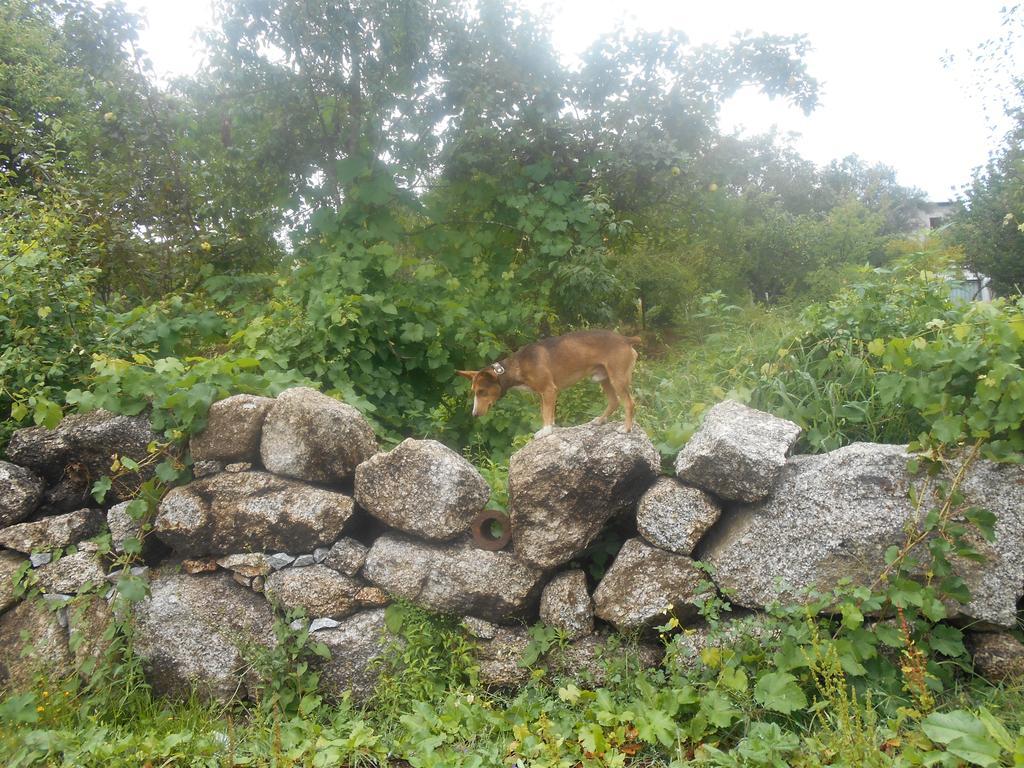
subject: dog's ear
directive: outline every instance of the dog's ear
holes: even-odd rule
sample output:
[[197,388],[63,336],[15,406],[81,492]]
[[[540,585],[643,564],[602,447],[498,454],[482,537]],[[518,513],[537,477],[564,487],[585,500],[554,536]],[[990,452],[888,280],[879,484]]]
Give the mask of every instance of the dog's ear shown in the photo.
[[474,379],[477,373],[476,371],[457,370],[456,373],[460,376],[472,380]]

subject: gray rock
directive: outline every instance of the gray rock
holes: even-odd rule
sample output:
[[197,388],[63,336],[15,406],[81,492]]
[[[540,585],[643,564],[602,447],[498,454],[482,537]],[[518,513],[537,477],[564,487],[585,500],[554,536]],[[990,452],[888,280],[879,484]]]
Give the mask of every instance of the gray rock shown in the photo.
[[38,585],[45,591],[51,593],[76,594],[86,588],[101,584],[107,579],[101,556],[97,552],[84,549],[71,554],[65,555],[58,560],[42,566],[35,571]]
[[339,537],[354,508],[353,499],[342,494],[291,481],[261,471],[235,474],[221,474],[172,489],[161,502],[154,527],[157,536],[182,556],[225,555],[241,552],[286,549],[305,551],[333,542]]
[[275,401],[271,398],[243,394],[229,397],[211,404],[207,417],[207,424],[204,430],[191,438],[189,446],[194,461],[216,461],[226,463],[258,461],[263,424]]
[[89,413],[69,415],[53,431],[38,427],[16,430],[6,450],[9,461],[28,468],[45,479],[51,485],[44,494],[43,505],[49,512],[66,512],[92,504],[91,485],[102,476],[111,474],[113,456],[126,456],[143,465],[140,471],[123,477],[109,490],[103,503],[112,504],[131,499],[141,484],[153,476],[156,462],[144,463],[149,456],[148,446],[161,438],[152,431],[148,417],[117,415],[100,410]]
[[330,549],[326,547],[317,547],[312,554],[315,563],[321,564],[325,561],[330,551]]
[[557,430],[544,438],[534,440],[513,455],[510,462],[509,483],[510,514],[514,549],[525,562],[546,569],[563,564],[582,552],[595,538],[607,520],[617,513],[632,510],[639,498],[655,479],[660,463],[659,455],[646,435],[638,429],[626,434],[620,433],[614,425],[590,425]]
[[359,607],[357,594],[365,584],[321,565],[312,564],[302,568],[289,568],[274,572],[266,579],[265,590],[267,595],[285,609],[303,608],[307,616],[340,619],[355,613]]
[[28,469],[5,461],[0,461],[0,528],[21,522],[36,510],[42,500],[45,487],[43,479]]
[[193,479],[199,479],[217,474],[225,470],[224,463],[215,461],[197,461],[193,464],[192,471]]
[[15,595],[15,577],[17,573],[26,562],[25,558],[13,552],[0,551],[0,614],[17,603],[18,599]]
[[66,629],[61,625],[57,612],[38,601],[24,601],[0,616],[0,690],[26,691],[31,689],[36,674],[41,672],[51,679],[58,679],[71,673],[73,669],[72,656],[68,646]]
[[249,696],[256,682],[246,658],[255,646],[272,647],[274,642],[272,628],[274,619],[271,607],[263,597],[235,584],[227,573],[196,576],[169,573],[156,573],[152,577],[150,595],[134,607],[135,651],[141,659],[148,680],[158,694],[181,698],[188,697],[193,687],[200,698],[224,702]]
[[132,576],[148,580],[150,571],[149,566],[133,566],[130,568],[119,568],[106,574],[106,580],[111,583],[115,584],[125,577]]
[[540,603],[540,619],[544,624],[562,630],[572,639],[591,633],[594,627],[594,605],[587,589],[586,574],[581,570],[573,570],[557,574],[543,590]]
[[339,540],[332,545],[323,564],[339,572],[349,576],[356,576],[364,565],[369,548],[354,539],[345,537]]
[[106,514],[107,527],[111,535],[111,544],[115,553],[123,553],[125,540],[132,538],[142,541],[142,522],[131,517],[126,510],[131,502],[123,502],[110,508]]
[[221,567],[249,578],[268,575],[272,569],[267,556],[261,553],[244,553],[232,555],[218,559],[217,564]]
[[103,515],[99,510],[89,509],[83,509],[70,513],[49,517],[33,522],[20,523],[0,530],[0,547],[14,550],[27,554],[34,552],[47,552],[79,542],[98,533],[102,525]]
[[400,534],[389,533],[379,537],[369,551],[363,571],[365,577],[392,595],[407,599],[433,611],[458,615],[468,614],[496,621],[506,621],[526,614],[534,607],[541,588],[543,572],[522,562],[514,554],[503,551],[493,552],[476,549],[467,539],[443,545],[417,541]]
[[490,490],[485,480],[465,458],[437,441],[410,439],[405,440],[390,452],[377,454],[359,465],[356,470],[355,496],[358,503],[375,517],[391,527],[431,540],[447,541],[467,532],[474,516],[482,510],[490,497]]
[[700,585],[704,578],[690,558],[652,547],[641,539],[635,537],[625,543],[594,593],[595,612],[598,617],[612,623],[620,632],[644,628],[666,620],[670,611],[682,624],[697,615],[699,605],[707,595]]
[[769,656],[778,642],[782,640],[783,626],[766,618],[764,614],[750,613],[738,615],[723,616],[715,629],[702,621],[687,627],[672,637],[665,666],[684,673],[700,670],[704,664],[700,654],[707,648],[721,648],[734,650],[744,641],[754,640]]
[[479,668],[478,673],[480,682],[486,686],[501,687],[513,687],[522,685],[528,682],[531,676],[531,668],[521,665],[531,639],[526,627],[515,627],[495,627],[486,639],[480,637],[475,645],[473,656]]
[[640,534],[650,543],[662,549],[687,556],[691,555],[702,537],[720,517],[721,509],[715,499],[704,491],[686,486],[671,478],[660,478],[640,499],[637,510],[637,524]]
[[304,554],[296,557],[291,565],[295,568],[300,568],[316,564],[315,563],[315,557],[311,554]]
[[294,562],[296,558],[284,552],[280,552],[272,555],[268,556],[267,561],[273,570],[278,570],[289,566]]
[[359,464],[372,456],[377,450],[377,443],[371,427],[364,417],[353,407],[308,388],[299,387],[284,391],[278,396],[263,425],[260,453],[264,467],[275,474],[318,483],[335,483],[350,480]]
[[327,618],[319,618],[312,621],[309,626],[308,631],[311,633],[326,629],[333,629],[340,626],[342,622]]
[[656,668],[662,661],[665,652],[660,645],[637,639],[627,639],[621,635],[612,633],[601,633],[584,636],[562,647],[556,647],[549,651],[544,660],[552,672],[572,677],[581,684],[594,687],[607,685],[609,675],[626,668],[631,672],[638,668]]
[[724,499],[750,502],[762,500],[769,494],[786,461],[787,456],[799,437],[802,429],[794,423],[751,408],[728,399],[716,405],[707,412],[702,426],[687,443],[677,457],[675,468],[677,476],[687,484],[698,486]]
[[51,562],[53,558],[53,554],[50,552],[46,552],[29,555],[29,559],[32,568],[39,568]]
[[251,471],[254,466],[252,462],[237,462],[225,465],[224,471],[230,473],[238,473]]
[[1011,680],[1024,676],[1024,646],[1013,634],[998,632],[971,632],[966,635],[966,644],[973,657],[975,673],[992,682]]
[[[918,517],[907,495],[912,482],[905,468],[910,456],[902,446],[859,443],[817,456],[790,458],[770,498],[759,504],[741,505],[726,512],[696,553],[713,567],[715,581],[737,604],[756,609],[775,599],[796,600],[807,590],[830,591],[841,578],[849,579],[856,585],[871,586],[886,567],[884,552],[891,546],[902,546],[906,540],[905,528]],[[973,600],[960,609],[961,616],[995,626],[1012,626],[1016,619],[1016,604],[1024,589],[1024,467],[979,462],[972,467],[960,489],[968,506],[985,508],[997,516],[994,546],[977,539],[976,546],[987,558],[983,563],[956,560],[953,570],[965,581]],[[933,505],[924,492],[924,511]]]
[[316,632],[316,641],[325,643],[332,654],[330,660],[323,662],[320,668],[322,688],[330,694],[339,696],[350,690],[354,702],[363,703],[371,696],[380,674],[380,667],[374,662],[384,654],[388,637],[385,624],[385,612],[382,608],[361,612],[344,620],[335,628]]

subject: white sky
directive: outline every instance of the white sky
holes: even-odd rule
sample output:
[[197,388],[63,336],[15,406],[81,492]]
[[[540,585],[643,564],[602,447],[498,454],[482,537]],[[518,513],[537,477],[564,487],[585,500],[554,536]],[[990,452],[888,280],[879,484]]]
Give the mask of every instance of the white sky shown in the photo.
[[[523,0],[528,7],[549,13],[554,42],[568,62],[598,36],[620,25],[650,29],[667,28],[682,29],[694,43],[725,42],[740,31],[807,35],[814,49],[806,60],[810,73],[823,83],[821,104],[810,117],[755,93],[743,93],[727,104],[722,116],[723,129],[757,133],[776,125],[783,133],[796,133],[795,146],[805,158],[821,163],[855,153],[871,163],[882,162],[895,168],[901,184],[923,188],[933,200],[951,199],[999,144],[1008,125],[998,109],[1001,84],[978,79],[967,54],[980,43],[999,34],[999,10],[1006,0],[862,0],[856,3],[825,0]],[[212,24],[211,0],[127,0],[127,6],[149,18],[141,40],[160,76],[192,73],[201,64],[201,54],[192,36],[196,28]],[[952,52],[958,63],[947,67],[941,59]]]

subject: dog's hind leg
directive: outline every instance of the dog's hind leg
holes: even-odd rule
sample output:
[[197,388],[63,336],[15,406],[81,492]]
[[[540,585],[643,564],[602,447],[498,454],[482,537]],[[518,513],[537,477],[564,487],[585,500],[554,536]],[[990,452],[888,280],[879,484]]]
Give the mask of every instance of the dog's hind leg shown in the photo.
[[607,407],[601,416],[595,418],[592,422],[593,424],[602,425],[606,423],[611,415],[619,406],[620,402],[615,389],[606,376],[605,378],[598,379],[601,385],[607,400]]
[[609,380],[618,398],[625,404],[625,422],[621,431],[628,433],[632,430],[634,419],[634,401],[630,393],[633,368],[637,358],[637,352],[630,348],[629,352],[632,358],[624,368],[622,373],[614,372],[609,368]]

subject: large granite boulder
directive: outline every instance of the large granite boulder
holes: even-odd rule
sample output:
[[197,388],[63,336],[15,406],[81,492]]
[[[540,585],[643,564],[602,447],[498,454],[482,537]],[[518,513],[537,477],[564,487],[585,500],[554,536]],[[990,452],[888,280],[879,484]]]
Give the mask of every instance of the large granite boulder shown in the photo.
[[138,473],[133,473],[116,482],[107,494],[104,503],[117,503],[132,498],[139,486],[153,475],[156,463],[143,463],[149,456],[149,445],[161,439],[152,429],[147,415],[123,416],[100,410],[89,413],[69,415],[53,430],[37,427],[16,430],[5,451],[10,462],[30,469],[49,483],[41,504],[48,513],[68,512],[92,504],[91,490],[93,483],[104,475],[110,475],[114,456],[128,457],[143,464]]
[[37,509],[43,497],[45,484],[41,477],[28,469],[0,460],[0,528],[23,521]]
[[[830,591],[840,579],[850,579],[856,585],[871,586],[886,567],[884,555],[889,546],[904,546],[907,530],[935,501],[923,493],[923,511],[916,509],[907,496],[913,480],[906,470],[911,455],[901,446],[858,443],[818,456],[801,456],[790,459],[776,483],[772,496],[763,502],[731,508],[698,549],[697,555],[713,567],[715,581],[739,605],[758,609],[776,598],[797,599],[804,590]],[[974,545],[987,557],[984,563],[956,560],[954,570],[964,579],[973,599],[959,610],[964,617],[996,626],[1012,626],[1016,620],[1016,602],[1024,593],[1024,467],[980,462],[972,466],[960,488],[966,499],[965,507],[978,507],[996,514],[994,545],[977,538]]]
[[307,481],[329,484],[351,480],[358,465],[377,452],[377,443],[370,424],[355,408],[309,388],[297,387],[285,391],[278,395],[263,424],[260,453],[264,467],[272,473]]
[[753,502],[765,498],[771,490],[801,432],[801,428],[794,423],[751,408],[728,399],[709,409],[701,427],[691,438],[677,456],[675,467],[677,476],[685,483],[708,491],[723,499]]
[[353,512],[354,504],[350,497],[340,493],[299,483],[263,472],[241,472],[214,475],[171,490],[161,502],[154,526],[156,535],[182,556],[223,555],[244,552],[277,550],[307,552],[337,540]]
[[511,457],[509,476],[509,504],[514,549],[523,560],[539,568],[552,568],[569,561],[589,545],[612,516],[630,510],[654,480],[660,466],[660,457],[649,439],[639,428],[623,435],[614,425],[588,425],[554,430],[550,435],[532,441]]
[[665,551],[651,546],[638,537],[627,541],[597,587],[593,596],[596,616],[611,623],[622,632],[645,628],[666,620],[670,613],[684,623],[696,616],[702,601],[709,596],[706,589],[702,587],[703,575],[688,557]]
[[76,543],[97,534],[101,529],[104,519],[102,511],[91,509],[82,509],[70,513],[49,517],[33,522],[20,523],[0,530],[0,547],[28,554],[35,552],[47,552]]
[[260,458],[260,449],[263,425],[267,415],[275,402],[272,398],[243,394],[229,397],[213,403],[209,409],[206,428],[201,432],[191,437],[189,445],[194,462],[209,461],[228,463],[241,462],[258,462]]
[[490,497],[490,490],[485,480],[465,458],[438,442],[431,440],[417,440],[409,438],[389,452],[376,454],[356,468],[355,497],[357,502],[371,514],[389,526],[424,538],[442,541],[449,540],[467,532],[473,519],[484,507]]
[[534,608],[541,589],[543,572],[524,563],[510,552],[478,550],[466,539],[446,544],[425,543],[394,532],[379,537],[369,551],[363,571],[366,578],[392,595],[407,599],[430,610],[442,613],[476,616],[496,621],[507,621],[524,616]]
[[717,501],[704,491],[683,485],[671,478],[660,478],[640,499],[637,510],[637,524],[639,533],[650,543],[662,549],[690,556],[703,536],[719,518],[721,509]]
[[344,575],[324,565],[315,564],[310,566],[285,568],[271,573],[266,580],[265,589],[268,596],[287,610],[301,608],[310,617],[321,617],[341,619],[355,613],[359,607],[359,593],[366,585],[358,580]]
[[321,687],[330,694],[338,697],[347,691],[351,692],[353,701],[363,703],[371,696],[380,674],[380,667],[374,663],[384,652],[389,639],[386,630],[384,609],[379,608],[358,613],[342,621],[338,627],[317,631],[312,636],[313,641],[322,642],[330,649],[331,658],[319,665]]
[[6,690],[21,692],[31,689],[36,674],[43,673],[50,679],[58,679],[73,672],[73,658],[68,646],[67,633],[61,622],[57,611],[41,601],[25,601],[0,616],[0,691]]
[[225,573],[197,576],[169,573],[158,573],[152,576],[150,594],[134,607],[134,648],[141,660],[148,680],[156,693],[177,698],[188,697],[193,688],[200,698],[224,702],[249,696],[257,682],[250,669],[249,661],[255,647],[273,647],[273,610],[263,597],[237,584]]

